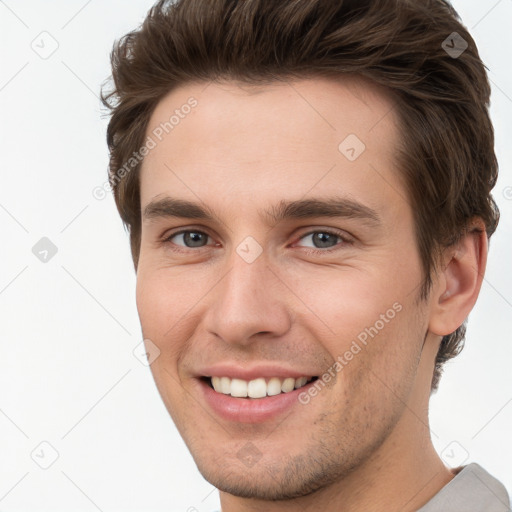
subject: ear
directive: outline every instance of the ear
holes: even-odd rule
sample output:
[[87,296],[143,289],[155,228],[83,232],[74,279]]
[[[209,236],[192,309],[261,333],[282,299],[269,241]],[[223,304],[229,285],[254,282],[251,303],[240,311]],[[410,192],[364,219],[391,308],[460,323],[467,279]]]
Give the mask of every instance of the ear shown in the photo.
[[458,243],[446,249],[443,256],[443,261],[434,284],[431,305],[431,314],[429,324],[429,331],[437,335],[444,336],[452,333],[464,322],[474,305],[479,294],[485,271],[487,261],[488,241],[484,223],[478,218],[470,222],[466,233]]

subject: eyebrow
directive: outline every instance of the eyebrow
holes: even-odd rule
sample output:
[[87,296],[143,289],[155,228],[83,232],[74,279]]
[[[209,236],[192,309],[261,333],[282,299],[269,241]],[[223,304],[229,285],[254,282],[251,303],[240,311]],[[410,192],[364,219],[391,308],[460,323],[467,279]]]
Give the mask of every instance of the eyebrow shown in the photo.
[[200,206],[199,204],[189,201],[166,196],[166,197],[156,200],[150,201],[143,210],[143,218],[147,220],[151,220],[159,218],[175,217],[195,219],[210,220],[216,219],[216,215],[206,206]]
[[[290,219],[300,219],[318,217],[334,217],[358,219],[373,227],[381,225],[381,219],[377,212],[369,207],[351,199],[343,197],[331,197],[329,198],[312,198],[289,201],[282,200],[268,209],[260,210],[260,214],[270,226],[277,224],[282,221]],[[148,221],[160,218],[173,218],[171,217],[195,219],[220,222],[219,218],[208,206],[186,200],[166,196],[148,203],[143,210],[143,219]]]
[[371,208],[349,198],[332,197],[330,198],[313,198],[290,201],[282,201],[263,212],[269,222],[277,223],[287,219],[294,219],[320,217],[337,217],[358,219],[374,226],[380,225],[381,221],[377,212]]

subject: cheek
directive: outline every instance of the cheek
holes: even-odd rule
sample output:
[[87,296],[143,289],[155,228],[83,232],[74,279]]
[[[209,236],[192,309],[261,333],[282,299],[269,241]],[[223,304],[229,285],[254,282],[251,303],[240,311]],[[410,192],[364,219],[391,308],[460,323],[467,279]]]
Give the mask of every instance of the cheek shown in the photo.
[[359,403],[366,404],[366,413],[370,415],[368,419],[374,422],[380,417],[382,421],[400,413],[409,400],[409,396],[414,386],[424,335],[422,322],[418,319],[418,307],[411,303],[404,304],[400,303],[400,307],[391,308],[386,316],[389,322],[382,320],[364,328],[363,343],[355,339],[361,350],[344,368],[343,379],[348,398],[358,398]]
[[161,268],[146,266],[139,266],[136,289],[136,302],[140,320],[144,335],[151,338],[152,336],[159,340],[163,340],[167,338],[182,339],[176,335],[176,330],[183,331],[191,322],[201,298],[203,287],[200,279],[196,279],[190,270],[177,272],[169,268]]
[[323,274],[319,273],[313,280],[310,276],[305,276],[301,279],[295,279],[295,294],[301,298],[307,307],[300,308],[303,316],[301,320],[304,324],[311,326],[312,321],[318,324],[327,335],[320,338],[332,340],[328,343],[336,352],[336,356],[348,350],[352,341],[358,341],[362,343],[388,330],[401,314],[397,309],[402,309],[402,302],[397,300],[398,294],[392,291],[393,287],[388,283],[380,283],[370,275],[354,269],[341,269],[337,272],[327,268]]
[[166,315],[162,315],[162,311],[168,310],[173,311],[168,306],[168,302],[170,297],[166,292],[166,288],[151,272],[147,272],[139,264],[139,269],[137,274],[136,291],[136,303],[140,321],[144,337],[152,339],[158,337],[157,334],[161,331],[164,326]]
[[308,298],[307,306],[319,316],[314,319],[309,310],[304,310],[304,317],[296,320],[311,328],[313,319],[318,327],[314,333],[331,356],[332,363],[337,365],[331,370],[340,377],[337,385],[342,397],[349,404],[354,404],[355,399],[367,406],[367,412],[400,406],[401,400],[405,401],[413,383],[423,338],[423,327],[422,312],[415,302],[415,294],[408,293],[407,278],[400,281],[387,274],[385,281],[381,273],[374,276],[353,271],[347,271],[334,278],[316,282],[314,287],[304,285],[300,293]]
[[160,354],[152,363],[150,367],[155,383],[171,417],[177,425],[182,421],[177,412],[186,410],[187,404],[181,388],[181,380],[179,370],[180,362],[187,346],[187,342],[193,331],[193,327],[197,322],[196,314],[192,305],[196,303],[199,297],[188,288],[178,279],[171,278],[172,272],[168,269],[155,269],[139,265],[136,287],[136,303],[144,339],[149,339],[159,348]]

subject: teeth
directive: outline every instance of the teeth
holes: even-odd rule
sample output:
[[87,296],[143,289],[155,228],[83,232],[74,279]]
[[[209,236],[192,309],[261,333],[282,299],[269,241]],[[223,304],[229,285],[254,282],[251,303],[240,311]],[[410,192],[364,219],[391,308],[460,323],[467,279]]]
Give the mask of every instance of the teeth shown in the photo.
[[248,385],[246,381],[239,379],[232,379],[231,381],[230,392],[231,396],[236,397],[247,397],[247,391]]
[[273,377],[267,380],[264,378],[258,378],[250,381],[234,378],[213,376],[211,379],[212,386],[216,392],[242,398],[260,398],[277,395],[282,392],[287,393],[303,386],[312,379],[304,376],[296,379],[291,377],[283,379]]
[[224,377],[220,378],[220,390],[217,391],[221,391],[219,392],[226,394],[230,394],[230,389],[231,383],[229,378],[227,377]]
[[220,392],[222,392],[223,387],[221,387],[221,378],[215,376],[211,378],[211,382],[215,391]]
[[247,390],[247,395],[251,398],[261,398],[267,396],[267,386],[264,378],[257,378],[259,379],[252,380],[248,383]]
[[275,377],[270,379],[267,385],[267,395],[269,396],[273,396],[281,393],[281,387],[282,385],[280,379]]
[[286,393],[291,391],[294,389],[296,380],[292,378],[286,378],[282,383],[281,390]]
[[294,385],[295,389],[299,388],[305,385],[307,381],[307,379],[306,377],[302,377],[297,379],[296,378]]

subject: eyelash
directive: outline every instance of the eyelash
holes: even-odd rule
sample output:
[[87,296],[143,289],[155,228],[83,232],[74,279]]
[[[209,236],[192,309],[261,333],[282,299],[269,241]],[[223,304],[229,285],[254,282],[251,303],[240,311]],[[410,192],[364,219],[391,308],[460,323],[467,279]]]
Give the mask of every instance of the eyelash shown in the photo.
[[[318,233],[326,234],[334,236],[338,238],[340,242],[339,242],[333,247],[322,249],[318,248],[304,247],[303,248],[307,254],[313,254],[315,255],[329,253],[339,250],[344,246],[353,244],[353,240],[340,232],[329,229],[319,229],[310,231],[301,235],[298,240],[301,240],[308,236]],[[162,241],[165,244],[170,244],[171,249],[176,252],[183,253],[196,249],[177,245],[172,243],[171,239],[181,234],[188,233],[198,233],[209,237],[209,235],[203,231],[192,229],[187,229],[174,232],[164,237]],[[208,246],[197,247],[198,250]]]

